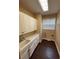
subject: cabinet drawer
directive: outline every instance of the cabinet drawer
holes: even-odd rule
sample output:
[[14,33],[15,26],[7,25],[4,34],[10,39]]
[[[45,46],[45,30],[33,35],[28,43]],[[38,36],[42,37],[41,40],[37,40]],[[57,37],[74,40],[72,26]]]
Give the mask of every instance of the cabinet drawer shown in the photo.
[[34,51],[36,46],[35,47],[35,43],[32,43],[32,44],[29,49],[30,57]]

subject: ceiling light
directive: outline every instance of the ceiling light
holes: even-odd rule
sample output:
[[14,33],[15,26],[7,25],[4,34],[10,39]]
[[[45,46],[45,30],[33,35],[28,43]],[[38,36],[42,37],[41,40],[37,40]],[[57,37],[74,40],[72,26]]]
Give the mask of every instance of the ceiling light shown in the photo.
[[39,0],[39,2],[43,10],[44,11],[48,11],[48,0]]

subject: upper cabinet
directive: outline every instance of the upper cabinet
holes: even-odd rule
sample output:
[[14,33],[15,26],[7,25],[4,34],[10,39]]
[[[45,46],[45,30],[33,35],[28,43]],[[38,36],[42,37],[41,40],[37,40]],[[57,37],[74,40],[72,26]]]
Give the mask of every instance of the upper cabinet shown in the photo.
[[27,33],[37,30],[37,20],[34,18],[22,12],[19,12],[19,27],[20,31],[19,29],[19,35],[26,33]]

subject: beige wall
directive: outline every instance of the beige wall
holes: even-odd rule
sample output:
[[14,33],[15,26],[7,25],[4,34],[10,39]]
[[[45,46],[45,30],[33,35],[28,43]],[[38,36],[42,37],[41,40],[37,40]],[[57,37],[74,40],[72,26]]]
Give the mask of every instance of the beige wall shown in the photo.
[[41,40],[42,32],[42,15],[38,14],[34,17],[37,19],[37,27],[38,33],[40,34],[40,38]]
[[60,14],[58,12],[57,16],[56,27],[56,38],[55,42],[59,53],[60,51]]
[[55,30],[43,30],[42,37],[42,38],[46,38],[46,40],[51,41],[55,41]]
[[35,16],[37,20],[37,26],[38,32],[42,32],[42,16],[39,14],[38,14]]
[[19,13],[19,33],[20,35],[23,34],[37,30],[37,20],[36,19],[29,15],[27,15],[31,13],[25,13],[21,11]]

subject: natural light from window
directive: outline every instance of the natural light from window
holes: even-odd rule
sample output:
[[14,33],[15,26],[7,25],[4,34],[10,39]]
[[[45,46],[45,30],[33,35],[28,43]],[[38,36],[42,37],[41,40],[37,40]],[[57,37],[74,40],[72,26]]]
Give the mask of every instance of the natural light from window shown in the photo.
[[46,18],[48,19],[43,19],[43,29],[55,30],[55,18]]

